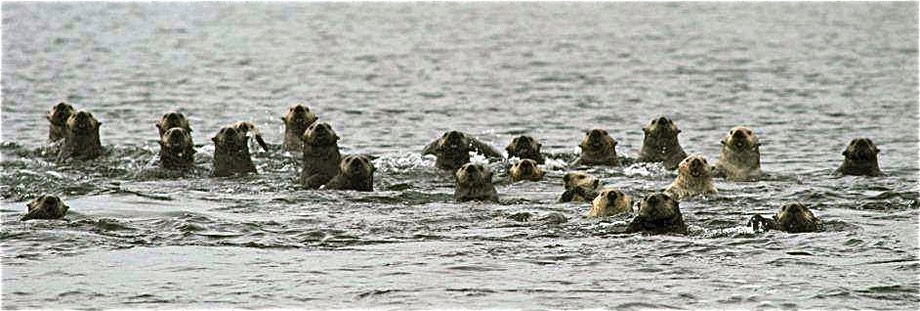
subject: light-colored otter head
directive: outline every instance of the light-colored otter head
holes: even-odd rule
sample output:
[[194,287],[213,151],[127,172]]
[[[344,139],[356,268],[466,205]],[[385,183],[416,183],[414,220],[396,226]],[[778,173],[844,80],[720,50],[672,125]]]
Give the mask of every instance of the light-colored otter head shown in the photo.
[[58,125],[63,126],[74,112],[74,108],[70,105],[64,102],[60,102],[51,109],[46,117],[53,125]]
[[56,219],[61,218],[65,215],[69,208],[65,203],[56,196],[48,195],[43,195],[27,203],[27,214],[22,217],[21,220],[40,219]]
[[84,134],[91,133],[97,130],[101,124],[90,112],[84,111],[82,110],[78,112],[70,116],[70,117],[67,121],[67,125],[68,129],[71,133],[78,134]]
[[620,190],[613,188],[604,188],[592,202],[592,207],[589,213],[588,217],[601,217],[612,216],[620,213],[629,212],[631,208],[631,198]]
[[491,184],[492,180],[492,173],[488,168],[480,164],[466,163],[456,172],[456,177],[458,185],[464,187],[470,187],[485,184]]
[[523,180],[538,181],[543,179],[544,173],[542,169],[538,167],[537,162],[531,159],[524,159],[514,164],[511,168],[510,173],[512,182]]
[[682,216],[679,207],[678,201],[664,193],[655,193],[647,196],[641,200],[639,204],[638,217],[647,222],[653,222],[667,220],[675,220],[679,219],[682,223]]
[[188,121],[184,114],[180,112],[172,111],[164,114],[156,125],[159,131],[160,136],[162,136],[169,130],[173,128],[183,128],[187,133],[191,133],[192,130]]
[[742,126],[736,126],[730,130],[726,136],[721,141],[722,145],[732,150],[741,151],[759,151],[760,144],[758,138],[750,128]]
[[565,189],[569,190],[573,189],[577,187],[582,188],[588,190],[597,190],[600,186],[599,182],[601,182],[594,176],[580,172],[572,172],[564,175],[563,178],[563,184]]
[[670,119],[664,116],[651,120],[643,129],[646,136],[663,137],[676,137],[681,131],[674,122]]
[[533,155],[539,155],[542,144],[536,141],[532,136],[523,135],[513,139],[511,143],[506,147],[506,151],[507,151],[510,157],[516,156],[522,158]]
[[309,107],[299,104],[289,107],[289,108],[286,114],[282,119],[287,127],[293,127],[301,129],[305,129],[315,122],[318,119],[315,113],[310,110]]
[[191,137],[188,132],[184,129],[180,127],[175,127],[170,129],[162,136],[160,141],[160,145],[167,148],[174,148],[184,150],[186,150],[193,147],[193,143]]
[[212,139],[212,140],[218,148],[226,148],[230,150],[236,150],[247,146],[247,140],[246,133],[238,131],[234,126],[228,126],[222,128]]
[[856,138],[851,141],[846,150],[842,154],[848,159],[857,163],[874,161],[877,160],[877,155],[880,151],[872,141],[867,138]]
[[608,133],[606,130],[600,129],[593,129],[588,131],[579,146],[583,151],[592,152],[599,152],[614,149],[617,143]]
[[797,202],[784,205],[780,208],[780,210],[775,216],[775,220],[782,230],[793,233],[798,232],[811,232],[817,230],[818,220],[806,206]]
[[344,175],[354,178],[365,179],[371,176],[375,170],[374,166],[368,157],[363,155],[348,155],[343,158],[340,163],[340,172]]
[[303,136],[304,143],[313,146],[328,146],[335,145],[339,139],[335,132],[329,124],[325,122],[315,122],[309,127],[308,127]]
[[711,178],[711,168],[709,165],[707,160],[703,157],[698,155],[693,156],[689,156],[683,160],[680,164],[678,168],[679,176],[685,177],[700,178]]

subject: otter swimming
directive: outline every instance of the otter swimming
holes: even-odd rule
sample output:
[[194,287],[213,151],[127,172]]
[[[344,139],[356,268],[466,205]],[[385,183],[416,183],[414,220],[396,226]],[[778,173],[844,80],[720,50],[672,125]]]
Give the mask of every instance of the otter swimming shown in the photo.
[[594,129],[586,133],[586,134],[579,146],[581,149],[580,157],[572,165],[599,165],[616,166],[620,164],[615,149],[617,142],[610,136],[606,130],[600,129]]
[[701,156],[689,156],[682,161],[678,169],[678,175],[674,182],[667,187],[665,192],[678,200],[689,197],[698,195],[715,194],[717,191],[713,184],[711,173],[711,168],[705,158]]
[[760,153],[759,148],[761,145],[758,138],[750,128],[738,126],[731,129],[727,135],[721,141],[722,147],[720,157],[716,164],[714,174],[717,177],[724,177],[729,180],[751,181],[756,180],[761,176],[760,159]]
[[333,178],[340,173],[341,156],[337,142],[339,138],[329,124],[324,122],[315,122],[304,132],[302,141],[303,165],[300,181],[307,189],[316,189],[327,183]]
[[607,217],[622,213],[629,212],[632,210],[632,204],[631,197],[627,195],[618,189],[612,188],[606,188],[602,190],[592,202],[592,206],[588,214],[588,217]]
[[185,115],[180,112],[171,111],[163,115],[156,125],[157,128],[161,137],[169,130],[173,128],[182,128],[187,134],[191,135],[192,131],[189,122],[185,116]]
[[671,170],[676,169],[680,163],[687,155],[680,145],[678,138],[678,134],[682,132],[673,121],[663,116],[659,118],[651,120],[650,123],[643,128],[644,136],[643,144],[637,159],[638,162],[662,162],[665,168]]
[[327,189],[367,191],[373,191],[373,174],[375,169],[368,157],[361,155],[350,155],[344,157],[341,161],[339,172],[326,186]]
[[160,149],[160,166],[166,169],[175,170],[188,170],[194,166],[194,155],[196,152],[190,135],[183,127],[173,127],[166,131],[159,141]]
[[498,202],[498,194],[492,182],[492,174],[489,169],[479,164],[467,163],[457,170],[456,175],[456,187],[454,195],[456,201],[461,202],[472,200]]
[[285,125],[284,149],[293,152],[302,150],[302,139],[303,135],[309,126],[313,124],[318,118],[315,113],[311,111],[308,107],[299,104],[288,108],[286,115],[282,119]]
[[842,153],[845,158],[841,166],[838,168],[837,173],[844,175],[873,176],[880,176],[881,173],[878,162],[878,154],[880,151],[870,139],[866,138],[858,138],[851,141],[845,151]]
[[626,230],[627,233],[642,232],[656,234],[668,233],[687,234],[688,228],[684,221],[680,210],[678,201],[666,194],[662,193],[655,193],[645,197],[640,201],[639,206],[638,215],[631,221]]
[[779,210],[771,219],[765,218],[759,215],[753,216],[749,223],[753,228],[754,231],[758,231],[761,227],[765,231],[774,230],[778,230],[791,233],[812,232],[820,231],[820,225],[819,221],[809,209],[803,204],[797,202],[784,205]]
[[63,144],[58,157],[58,161],[62,161],[70,159],[87,160],[95,159],[103,154],[102,146],[100,141],[99,132],[101,124],[91,113],[82,110],[68,117],[66,125]]
[[49,127],[49,141],[54,142],[65,138],[66,124],[71,115],[74,113],[74,108],[70,105],[64,102],[60,102],[51,109],[46,117],[50,124]]
[[515,182],[523,180],[534,181],[539,181],[543,179],[544,175],[544,171],[538,167],[537,162],[531,159],[524,159],[511,166],[510,171],[510,177],[512,182]]
[[27,203],[27,213],[19,220],[24,221],[34,219],[58,219],[63,218],[69,209],[69,207],[58,197],[50,195],[43,195]]
[[530,136],[523,135],[513,139],[511,143],[506,148],[509,158],[513,157],[517,157],[521,159],[530,159],[536,161],[537,164],[545,164],[545,159],[540,150],[542,145]]
[[568,173],[563,176],[563,184],[565,191],[560,197],[559,202],[584,202],[594,200],[597,195],[597,191],[600,186],[600,181],[594,176],[580,172],[571,172],[573,173]]
[[480,153],[487,157],[494,158],[502,158],[501,153],[490,146],[464,133],[456,131],[450,131],[442,135],[442,137],[428,144],[423,151],[423,155],[432,154],[437,157],[436,166],[441,169],[448,170],[455,170],[459,168],[463,165],[470,162],[469,151],[475,151]]
[[215,145],[213,164],[213,176],[219,177],[228,176],[236,174],[257,173],[256,168],[251,160],[250,155],[247,137],[245,132],[241,132],[237,130],[236,126],[232,125],[223,127],[212,139]]

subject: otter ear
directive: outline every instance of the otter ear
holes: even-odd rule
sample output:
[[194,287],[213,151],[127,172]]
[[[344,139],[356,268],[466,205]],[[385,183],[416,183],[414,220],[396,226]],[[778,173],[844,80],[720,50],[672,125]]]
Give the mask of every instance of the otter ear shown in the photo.
[[52,121],[52,119],[50,115],[47,115],[45,116],[48,121]]
[[563,182],[567,184],[570,180],[572,177],[571,173],[568,173],[563,176]]
[[720,142],[723,146],[724,145],[727,143],[725,138],[724,138],[720,140]]
[[846,150],[842,152],[843,157],[844,156],[848,156],[849,152],[850,151]]
[[157,128],[162,130],[162,127],[160,123],[157,123],[156,126]]
[[512,144],[513,145],[508,145],[506,148],[506,150],[509,154],[510,157],[510,154],[514,152],[514,145]]
[[212,136],[212,141],[215,143],[217,143],[219,139],[218,136],[214,136],[213,138]]
[[678,130],[677,128],[676,133],[680,133],[683,131],[679,129]]

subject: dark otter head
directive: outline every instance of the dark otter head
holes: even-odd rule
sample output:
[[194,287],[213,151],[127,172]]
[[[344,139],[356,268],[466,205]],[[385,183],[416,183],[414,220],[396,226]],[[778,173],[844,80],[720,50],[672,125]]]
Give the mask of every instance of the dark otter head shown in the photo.
[[579,187],[588,190],[594,190],[598,189],[600,185],[598,179],[594,176],[579,172],[572,172],[564,175],[563,180],[564,189],[569,190],[576,188],[574,187]]
[[222,128],[212,139],[216,146],[220,148],[229,148],[234,150],[245,147],[248,148],[247,141],[246,133],[238,131],[235,127],[231,126],[227,126]]
[[729,149],[741,151],[758,150],[760,145],[758,138],[750,128],[738,126],[731,129],[725,137],[721,141],[722,144]]
[[708,162],[705,158],[701,156],[696,155],[694,156],[690,156],[684,159],[680,164],[678,170],[680,175],[687,176],[691,176],[695,178],[704,177],[710,176],[711,167],[709,166]]
[[640,202],[639,206],[638,217],[648,222],[651,222],[667,220],[675,220],[679,219],[682,223],[682,216],[679,207],[679,202],[666,194],[658,192],[647,196]]
[[775,216],[778,225],[786,232],[809,232],[817,230],[817,219],[809,209],[804,205],[800,203],[791,203],[782,206],[779,211]]
[[306,144],[314,146],[328,146],[335,145],[339,139],[335,132],[329,124],[325,122],[320,123],[315,122],[308,127],[303,136],[303,140]]
[[375,169],[368,157],[361,155],[348,155],[341,160],[340,166],[340,170],[343,174],[348,176],[365,178],[372,175]]
[[852,140],[849,144],[847,148],[842,154],[848,159],[858,163],[865,162],[871,162],[877,160],[877,155],[880,151],[870,139],[866,138],[858,138]]
[[659,118],[652,119],[648,125],[642,129],[647,136],[664,137],[676,137],[681,131],[676,125],[673,121],[666,117],[663,116]]
[[289,108],[287,114],[282,118],[287,126],[295,126],[299,128],[306,128],[312,124],[317,120],[317,116],[307,107],[299,104]]
[[456,176],[458,184],[463,186],[485,184],[491,183],[492,174],[488,168],[479,164],[470,163],[466,163],[456,172]]
[[67,125],[69,130],[74,133],[89,133],[97,130],[102,123],[95,119],[93,115],[89,112],[82,110],[72,115],[68,120]]
[[160,120],[156,125],[159,130],[161,136],[170,129],[179,127],[183,128],[187,132],[192,132],[187,119],[181,112],[172,111],[167,113],[162,116]]
[[55,125],[64,125],[70,117],[74,112],[74,108],[70,105],[64,102],[60,102],[52,108],[47,117],[50,122]]
[[471,149],[471,141],[466,135],[461,132],[457,131],[451,131],[443,134],[439,142],[438,146],[438,150],[444,152],[462,152],[467,151]]
[[38,219],[57,219],[63,217],[70,207],[65,204],[57,196],[47,195],[43,195],[26,204],[28,211],[26,215],[21,218],[21,220]]
[[511,143],[506,148],[507,153],[508,151],[509,156],[515,156],[536,154],[540,154],[540,148],[543,146],[533,138],[529,136],[523,135],[513,139]]
[[611,137],[610,137],[607,131],[602,129],[592,129],[586,133],[586,135],[580,145],[583,150],[598,151],[616,147],[617,142]]

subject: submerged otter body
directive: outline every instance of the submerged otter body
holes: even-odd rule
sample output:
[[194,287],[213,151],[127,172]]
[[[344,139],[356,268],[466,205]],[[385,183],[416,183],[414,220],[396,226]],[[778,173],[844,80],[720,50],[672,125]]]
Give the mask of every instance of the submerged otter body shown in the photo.
[[512,182],[515,182],[523,180],[534,181],[539,181],[543,179],[544,175],[544,171],[540,168],[535,160],[529,159],[524,159],[519,162],[514,164],[510,169],[510,177]]
[[672,170],[677,168],[679,164],[687,155],[680,145],[678,139],[678,135],[681,131],[674,122],[665,117],[651,120],[648,125],[643,128],[644,136],[644,141],[637,160],[639,162],[661,162],[666,169]]
[[689,156],[682,161],[678,169],[678,175],[674,182],[668,186],[665,192],[678,200],[689,197],[698,195],[715,194],[717,191],[713,184],[711,173],[711,168],[706,159],[701,156]]
[[756,232],[762,227],[764,231],[777,230],[791,233],[814,232],[821,230],[819,221],[809,209],[804,204],[798,203],[791,203],[782,206],[779,212],[770,219],[757,215],[753,216],[749,223]]
[[64,141],[58,157],[59,162],[70,159],[87,160],[95,159],[103,154],[103,151],[99,135],[99,131],[101,124],[91,113],[84,111],[80,111],[72,115],[67,119]]
[[759,148],[761,145],[758,138],[750,128],[739,126],[731,129],[727,135],[721,141],[722,147],[720,157],[716,164],[714,175],[718,177],[724,177],[729,180],[752,181],[759,179],[761,175],[760,154]]
[[560,197],[559,202],[584,202],[594,200],[597,195],[597,191],[600,186],[600,181],[595,177],[591,175],[579,172],[571,172],[573,173],[568,173],[563,176],[563,184],[565,191]]
[[458,169],[465,164],[470,162],[469,151],[475,151],[480,153],[487,157],[494,158],[501,158],[502,154],[492,147],[464,133],[456,131],[451,131],[442,135],[442,137],[428,144],[423,151],[423,155],[430,154],[437,156],[436,166],[441,169],[448,170],[454,170]]
[[196,152],[190,135],[183,127],[174,127],[165,132],[159,141],[160,149],[159,158],[160,156],[160,166],[166,169],[175,170],[188,170],[194,166],[194,155]]
[[457,170],[456,175],[456,181],[457,183],[454,196],[457,202],[471,201],[472,200],[498,202],[498,196],[497,191],[492,183],[492,174],[489,169],[479,164],[467,163]]
[[616,215],[621,213],[630,212],[632,204],[631,197],[619,190],[614,188],[606,188],[602,190],[592,202],[592,207],[587,217],[606,217]]
[[256,168],[251,160],[246,133],[238,131],[233,125],[222,128],[212,140],[215,144],[215,148],[213,162],[213,176],[219,177],[228,176],[236,174],[257,173]]
[[46,117],[50,124],[49,127],[49,142],[55,142],[65,138],[65,134],[68,120],[74,113],[74,108],[70,105],[64,102],[60,102],[51,109]]
[[50,195],[43,195],[27,203],[27,213],[19,220],[24,221],[34,219],[58,219],[63,218],[69,209],[69,207],[58,197]]
[[339,138],[329,124],[324,122],[315,122],[304,132],[302,149],[303,155],[303,167],[300,180],[303,185],[308,189],[316,189],[326,184],[333,178],[340,173],[341,156],[337,142]]
[[511,143],[506,148],[509,158],[516,157],[520,159],[530,159],[534,161],[538,164],[545,164],[545,159],[540,150],[542,145],[530,136],[523,135],[513,139]]
[[299,104],[289,108],[287,113],[282,119],[285,125],[284,148],[285,150],[293,152],[302,150],[303,144],[302,138],[306,130],[318,119],[315,113],[311,111],[308,107]]
[[367,191],[373,191],[373,175],[375,168],[368,157],[361,155],[350,155],[343,158],[340,165],[339,172],[326,186],[327,189]]
[[597,165],[616,166],[620,164],[615,149],[617,142],[610,136],[606,130],[600,129],[593,129],[586,134],[579,146],[581,149],[580,157],[572,165]]
[[878,156],[879,150],[873,142],[867,138],[858,138],[851,141],[846,150],[842,153],[845,157],[844,161],[837,171],[837,173],[844,175],[871,176],[880,176],[881,173],[878,162]]
[[683,218],[680,210],[678,201],[666,194],[662,193],[655,193],[645,197],[640,201],[637,216],[631,221],[626,230],[627,233],[632,233],[641,232],[655,234],[671,233],[684,234],[688,233],[688,228]]

